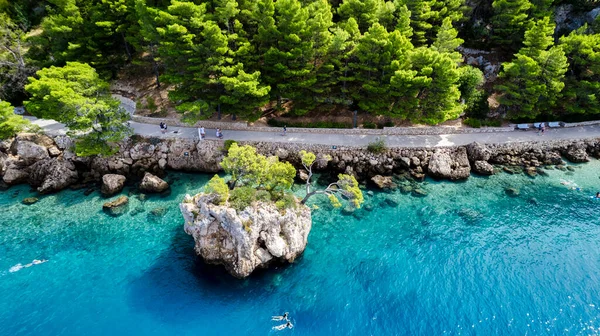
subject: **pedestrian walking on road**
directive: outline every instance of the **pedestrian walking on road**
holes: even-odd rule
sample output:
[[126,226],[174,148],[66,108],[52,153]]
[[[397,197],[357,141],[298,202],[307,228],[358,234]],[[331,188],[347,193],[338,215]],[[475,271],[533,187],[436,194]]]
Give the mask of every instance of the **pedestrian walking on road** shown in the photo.
[[222,133],[220,128],[217,128],[216,131],[216,137],[220,139],[224,138],[223,137],[223,133]]
[[199,129],[199,135],[201,140],[205,139],[205,135],[206,136],[204,127],[201,126]]
[[282,136],[286,136],[287,131],[287,127],[285,124],[283,127],[283,131]]

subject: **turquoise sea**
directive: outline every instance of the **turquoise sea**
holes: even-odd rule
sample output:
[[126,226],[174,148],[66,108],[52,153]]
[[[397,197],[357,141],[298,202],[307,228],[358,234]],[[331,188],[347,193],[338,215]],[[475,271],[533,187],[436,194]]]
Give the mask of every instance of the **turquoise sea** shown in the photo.
[[[575,167],[573,171],[548,170],[549,176],[533,178],[502,173],[488,178],[474,177],[463,183],[425,181],[421,186],[430,194],[422,199],[398,192],[366,195],[367,206],[350,216],[330,208],[324,200],[314,201],[320,208],[313,214],[313,228],[305,254],[295,264],[260,272],[245,280],[234,279],[218,267],[205,265],[194,256],[193,239],[185,234],[177,205],[185,194],[200,191],[210,176],[170,173],[173,193],[167,197],[151,196],[144,200],[131,194],[129,213],[114,219],[101,211],[104,200],[97,192],[85,197],[82,189],[45,196],[31,207],[20,203],[23,198],[34,195],[28,186],[19,186],[0,193],[0,335],[429,335],[592,335],[600,333],[600,201],[589,198],[600,189],[600,164],[596,161]],[[270,317],[288,311],[295,328],[276,331]],[[45,263],[10,272],[12,266],[29,263],[35,259],[48,259]],[[507,186],[520,189],[517,197],[506,195]],[[580,190],[572,190],[560,182],[579,185]],[[390,206],[387,197],[398,201],[398,207]]]

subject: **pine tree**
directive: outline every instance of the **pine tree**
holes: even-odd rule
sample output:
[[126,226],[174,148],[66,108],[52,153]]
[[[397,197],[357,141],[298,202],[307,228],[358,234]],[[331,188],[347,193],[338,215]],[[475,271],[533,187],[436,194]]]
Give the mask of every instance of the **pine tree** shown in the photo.
[[439,52],[443,53],[447,53],[458,63],[462,63],[462,55],[455,50],[465,41],[459,38],[457,30],[453,28],[451,19],[448,17],[444,19],[441,29],[439,31],[436,39],[432,46],[433,49]]
[[393,65],[394,73],[390,81],[389,95],[395,98],[393,107],[390,111],[390,115],[407,119],[417,123],[437,124],[446,120],[457,118],[463,110],[460,100],[459,82],[460,76],[455,60],[448,53],[440,53],[432,48],[420,47],[409,52],[407,61],[395,61]]
[[30,113],[40,118],[53,119],[65,124],[69,129],[69,134],[76,138],[76,151],[79,156],[100,155],[110,155],[118,151],[117,143],[132,133],[126,122],[129,118],[129,113],[122,109],[119,102],[110,96],[108,83],[103,81],[92,67],[86,64],[74,62],[68,62],[66,66],[45,68],[37,72],[38,79],[32,77],[29,84],[25,87],[31,96],[30,100],[25,102],[25,106]]
[[529,21],[527,12],[531,7],[531,3],[527,0],[494,0],[492,4],[494,14],[491,19],[492,27],[492,41],[502,47],[508,50],[515,50],[519,48],[523,39],[524,34],[528,27]]
[[29,44],[25,39],[25,33],[5,14],[0,13],[0,99],[9,100],[13,102],[20,103],[26,96],[24,89],[28,77],[34,75],[35,69],[29,64],[29,60],[24,57]]
[[503,64],[503,70],[498,77],[503,81],[496,88],[503,94],[500,99],[500,103],[509,107],[508,115],[512,118],[534,118],[542,112],[551,112],[555,106],[564,86],[564,77],[568,66],[567,59],[561,46],[552,46],[552,34],[554,30],[554,25],[550,23],[548,18],[536,21],[525,35],[524,47],[518,53],[512,62]]
[[560,38],[560,44],[565,52],[567,57],[570,61],[565,81],[564,98],[560,104],[563,110],[569,114],[600,114],[600,32],[594,33],[590,31],[584,27],[572,32],[568,36]]
[[373,114],[386,114],[390,107],[391,103],[388,93],[390,77],[392,76],[392,72],[391,65],[393,60],[403,59],[405,55],[412,47],[408,39],[397,32],[388,33],[382,25],[376,23],[359,39],[354,52],[355,61],[349,65],[354,73],[354,82],[352,96],[354,100],[358,102],[358,106],[363,110]]

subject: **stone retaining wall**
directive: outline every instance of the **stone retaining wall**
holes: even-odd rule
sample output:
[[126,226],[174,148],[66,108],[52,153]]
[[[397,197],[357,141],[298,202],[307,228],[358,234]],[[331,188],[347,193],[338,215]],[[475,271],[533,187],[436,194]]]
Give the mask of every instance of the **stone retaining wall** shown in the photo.
[[[359,180],[366,180],[377,175],[391,176],[401,174],[417,181],[424,179],[426,175],[442,179],[456,180],[468,178],[471,172],[488,175],[496,173],[500,166],[518,167],[518,171],[525,171],[529,174],[543,173],[539,167],[550,165],[564,165],[563,157],[572,162],[587,162],[590,156],[600,158],[600,138],[581,140],[558,140],[484,145],[475,143],[464,146],[425,148],[389,148],[380,153],[371,153],[365,147],[316,145],[264,142],[241,142],[256,147],[258,152],[266,156],[276,156],[295,165],[299,169],[303,168],[298,154],[302,149],[314,152],[318,159],[315,169],[333,174],[343,173],[355,175]],[[225,154],[223,140],[172,139],[142,138],[129,139],[121,143],[119,152],[111,157],[77,157],[73,151],[73,141],[65,135],[51,137],[34,134],[22,134],[13,139],[0,142],[0,176],[5,184],[29,183],[43,193],[57,191],[77,183],[96,183],[106,174],[119,174],[135,181],[148,172],[162,176],[169,170],[215,173],[221,170],[220,163]]]

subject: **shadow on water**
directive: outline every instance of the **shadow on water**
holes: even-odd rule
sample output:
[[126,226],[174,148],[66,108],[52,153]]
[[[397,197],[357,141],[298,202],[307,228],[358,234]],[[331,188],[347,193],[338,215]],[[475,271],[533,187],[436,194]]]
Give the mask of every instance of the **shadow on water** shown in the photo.
[[225,307],[233,302],[244,303],[248,301],[263,300],[273,294],[281,273],[294,265],[278,265],[272,268],[256,270],[251,276],[245,279],[237,279],[230,275],[223,266],[206,264],[203,260],[195,255],[193,238],[185,233],[179,226],[171,232],[172,238],[171,244],[141,276],[131,281],[129,291],[129,301],[133,310],[146,312],[154,318],[173,324],[177,324],[189,321],[190,316],[206,315],[207,311],[213,311],[218,307]]

